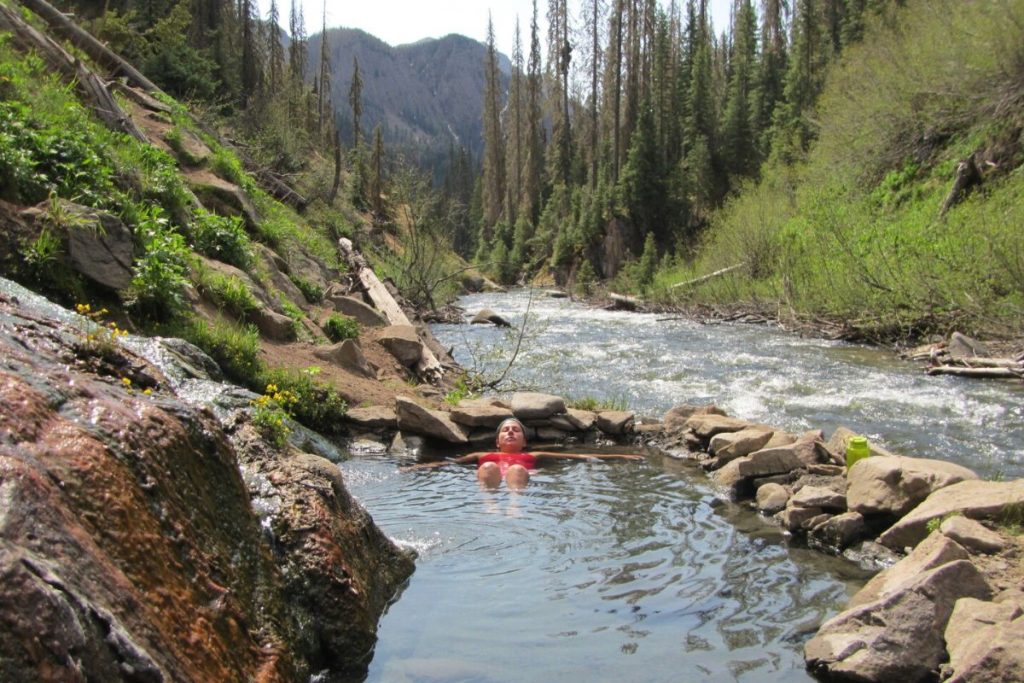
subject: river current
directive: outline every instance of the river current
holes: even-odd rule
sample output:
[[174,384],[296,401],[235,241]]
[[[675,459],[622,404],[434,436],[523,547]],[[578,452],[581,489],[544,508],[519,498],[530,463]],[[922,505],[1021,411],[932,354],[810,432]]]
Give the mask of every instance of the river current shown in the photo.
[[[666,456],[651,453],[645,462],[559,462],[541,469],[523,492],[480,490],[471,469],[457,466],[400,473],[401,456],[360,454],[341,463],[347,485],[390,537],[418,551],[417,571],[382,620],[367,681],[810,681],[802,662],[802,645],[822,621],[841,609],[867,576],[850,563],[793,545],[776,527],[745,508],[725,501],[700,469]],[[607,312],[522,291],[504,295],[474,295],[460,300],[469,315],[488,307],[518,326],[529,311],[526,337],[506,380],[521,388],[616,402],[656,419],[673,405],[714,403],[732,415],[794,431],[848,427],[898,453],[958,461],[988,478],[1024,476],[1024,389],[1018,384],[925,376],[918,365],[901,361],[888,352],[836,342],[799,338],[766,325],[706,324],[654,315]],[[493,378],[505,367],[516,343],[514,334],[491,326],[440,325],[434,331],[461,364]]]

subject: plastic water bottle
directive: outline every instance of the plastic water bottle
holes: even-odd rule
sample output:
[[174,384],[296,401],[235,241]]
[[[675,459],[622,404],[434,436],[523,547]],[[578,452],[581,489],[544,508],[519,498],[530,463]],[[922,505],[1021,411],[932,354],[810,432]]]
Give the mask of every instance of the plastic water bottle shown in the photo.
[[855,462],[864,458],[870,456],[870,449],[866,437],[862,436],[852,436],[849,441],[845,452],[846,465],[848,472]]

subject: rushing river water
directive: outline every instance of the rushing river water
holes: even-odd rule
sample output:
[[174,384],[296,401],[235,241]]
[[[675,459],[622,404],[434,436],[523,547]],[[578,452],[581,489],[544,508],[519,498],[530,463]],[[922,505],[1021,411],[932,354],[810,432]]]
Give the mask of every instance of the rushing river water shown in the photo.
[[[400,473],[392,456],[356,457],[342,464],[348,485],[390,536],[419,550],[416,575],[382,621],[368,681],[810,681],[803,668],[802,645],[822,620],[839,610],[866,578],[848,562],[789,545],[778,529],[743,508],[723,501],[701,471],[668,457],[653,454],[644,462],[560,463],[543,468],[524,492],[480,491],[469,468],[456,467]],[[712,324],[590,309],[573,303],[518,292],[508,295],[477,295],[460,301],[469,314],[488,307],[518,325],[529,308],[529,331],[509,378],[523,388],[624,403],[641,414],[658,417],[673,405],[715,403],[733,415],[797,431],[847,426],[899,453],[959,461],[986,476],[1022,477],[1023,427],[1020,384],[926,377],[917,365],[901,362],[885,352],[839,343],[798,338],[766,326]],[[442,325],[434,330],[462,364],[495,377],[505,365],[516,340],[492,326]]]

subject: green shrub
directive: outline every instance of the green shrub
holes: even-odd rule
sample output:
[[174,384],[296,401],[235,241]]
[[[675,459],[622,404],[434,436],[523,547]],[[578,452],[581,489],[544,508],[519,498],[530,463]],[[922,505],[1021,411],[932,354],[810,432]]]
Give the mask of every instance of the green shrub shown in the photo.
[[276,369],[267,371],[263,377],[265,384],[272,384],[284,391],[289,391],[297,398],[292,413],[296,419],[309,428],[325,433],[338,433],[341,428],[341,422],[347,409],[347,404],[335,389],[315,380],[318,368],[308,368],[304,370]]
[[201,285],[206,293],[208,293],[219,308],[228,310],[242,317],[258,309],[260,305],[247,284],[239,277],[217,273],[212,273],[203,277]]
[[128,300],[130,304],[145,315],[155,320],[165,320],[173,317],[185,309],[185,289],[188,283],[187,275],[194,257],[181,235],[173,231],[159,206],[152,206],[142,212],[142,220],[136,227],[136,235],[142,242],[143,254],[136,259]]
[[250,270],[253,265],[253,255],[250,241],[241,218],[220,216],[200,208],[194,213],[191,230],[195,250],[204,255],[233,265],[243,270]]
[[290,274],[289,278],[303,294],[306,299],[311,303],[320,303],[324,298],[324,290],[316,284],[300,276]]
[[358,322],[353,318],[334,313],[329,316],[327,320],[323,323],[322,328],[329,339],[334,342],[339,342],[345,339],[358,339],[360,330]]
[[259,387],[265,370],[265,365],[259,357],[259,333],[253,325],[239,326],[228,322],[220,321],[212,323],[196,320],[177,333],[200,348],[216,361],[228,378],[240,384],[251,387]]

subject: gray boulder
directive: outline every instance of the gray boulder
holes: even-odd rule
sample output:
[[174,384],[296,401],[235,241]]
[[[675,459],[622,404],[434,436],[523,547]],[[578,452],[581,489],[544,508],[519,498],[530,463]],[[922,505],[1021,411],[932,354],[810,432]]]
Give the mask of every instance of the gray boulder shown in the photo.
[[338,343],[324,347],[319,347],[314,350],[314,355],[318,358],[347,369],[368,378],[376,378],[376,372],[365,357],[358,342],[352,339],[346,339]]
[[337,288],[332,287],[325,298],[329,301],[337,312],[356,319],[362,325],[370,327],[384,327],[388,325],[388,319],[372,307],[360,300],[350,296],[340,294]]
[[849,484],[847,494],[849,508],[866,516],[879,515],[903,516],[935,491],[960,481],[977,479],[977,475],[967,468],[945,461],[897,456],[865,458],[855,463],[848,473]]
[[467,399],[461,401],[451,412],[451,418],[457,423],[471,427],[481,427],[496,428],[503,420],[513,417],[512,409],[498,401],[491,399]]
[[511,327],[511,324],[505,319],[490,309],[485,308],[478,312],[471,320],[471,324],[492,324],[498,327]]
[[414,327],[410,325],[393,325],[383,329],[378,336],[378,342],[404,367],[413,367],[418,363],[423,353],[423,345]]
[[518,392],[512,395],[511,406],[514,416],[521,420],[544,419],[556,414],[566,413],[565,401],[560,397],[548,394],[529,392]]
[[947,352],[953,360],[964,360],[979,357],[990,357],[991,353],[986,345],[959,332],[953,332],[950,337],[947,348]]
[[596,423],[598,428],[603,432],[610,435],[621,435],[629,433],[633,430],[634,422],[634,413],[627,411],[607,410],[609,411],[600,411],[597,415]]
[[114,290],[122,290],[130,285],[133,275],[133,240],[131,232],[125,224],[114,215],[68,204],[68,210],[76,214],[80,220],[87,221],[87,225],[68,228],[68,246],[70,263],[75,270],[95,282]]
[[452,443],[464,444],[468,442],[467,434],[460,426],[453,422],[447,413],[428,409],[405,397],[399,396],[396,399],[396,410],[398,427],[404,432],[408,431],[440,439]]
[[815,526],[809,532],[809,540],[817,546],[823,546],[827,549],[836,552],[842,551],[866,535],[866,526],[863,516],[855,512],[846,512],[831,517],[823,523]]

